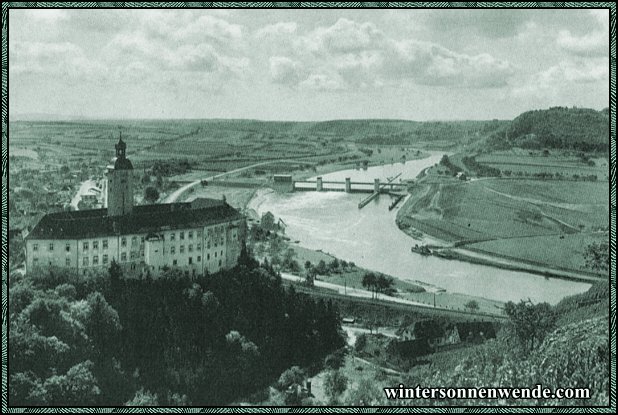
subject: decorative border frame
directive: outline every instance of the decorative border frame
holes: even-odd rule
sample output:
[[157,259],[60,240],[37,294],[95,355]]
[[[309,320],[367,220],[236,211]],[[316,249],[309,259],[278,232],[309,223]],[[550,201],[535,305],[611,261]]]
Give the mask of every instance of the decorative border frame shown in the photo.
[[[531,413],[616,413],[616,218],[616,4],[612,2],[423,2],[416,3],[404,2],[281,2],[146,2],[6,2],[1,4],[2,44],[2,99],[1,103],[2,123],[2,323],[2,413],[70,413],[74,412],[97,413],[199,413],[285,413],[289,412],[304,413],[424,413],[447,413],[458,412],[481,413],[519,413],[523,411]],[[500,407],[496,406],[482,407],[375,407],[371,408],[353,407],[209,407],[152,407],[148,408],[130,407],[39,407],[8,407],[8,367],[7,363],[8,288],[8,127],[9,120],[8,111],[8,62],[9,10],[14,8],[204,8],[604,8],[610,10],[610,95],[609,99],[610,117],[610,161],[609,165],[610,189],[610,297],[610,317],[609,328],[611,361],[610,370],[610,405],[606,407]]]

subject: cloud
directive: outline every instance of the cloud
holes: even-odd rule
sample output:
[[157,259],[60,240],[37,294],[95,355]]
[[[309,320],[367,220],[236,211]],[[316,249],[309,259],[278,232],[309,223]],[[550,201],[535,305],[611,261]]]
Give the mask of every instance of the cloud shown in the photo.
[[[467,88],[492,88],[506,86],[509,78],[514,72],[512,66],[509,62],[495,58],[487,53],[472,55],[457,53],[434,43],[410,39],[398,40],[387,36],[371,22],[360,23],[340,17],[333,25],[326,27],[319,27],[305,34],[290,37],[292,42],[298,45],[296,56],[299,62],[292,65],[290,61],[271,59],[271,76],[274,82],[295,86],[302,84],[313,89],[325,90],[391,86],[401,86],[401,82],[410,82],[423,85],[444,86]],[[307,72],[313,75],[304,80],[299,74],[298,67],[306,68]]]
[[561,30],[558,34],[556,41],[559,47],[568,52],[575,55],[587,57],[596,56],[607,56],[609,52],[609,19],[608,10],[590,10],[589,15],[592,19],[594,27],[586,34],[579,36],[573,34],[568,30]]
[[607,84],[609,78],[608,59],[596,59],[594,60],[563,61],[547,69],[529,76],[512,89],[511,94],[517,97],[528,96],[533,96],[542,97],[548,94],[555,94],[560,91],[565,90],[565,86],[580,84],[588,84],[600,82]]
[[274,83],[290,85],[295,85],[297,84],[306,77],[305,71],[300,63],[286,57],[277,56],[269,58],[271,79]]
[[275,37],[289,35],[296,33],[298,26],[296,22],[280,22],[268,25],[261,28],[256,31],[255,36],[258,38],[262,38]]
[[306,79],[299,84],[300,89],[306,89],[320,91],[337,91],[346,89],[345,83],[338,75],[334,74],[320,73],[315,73],[317,74],[312,74]]
[[194,39],[202,39],[206,37],[222,42],[239,41],[243,36],[243,27],[237,24],[232,24],[225,20],[213,16],[203,15],[196,20],[183,27],[179,28],[173,35],[175,39],[184,41]]
[[310,51],[318,53],[347,53],[376,48],[380,46],[384,38],[384,34],[371,22],[360,23],[344,18],[340,18],[336,23],[329,27],[319,27],[304,37],[304,42]]
[[92,76],[103,77],[107,72],[106,68],[95,61],[89,59],[81,48],[74,44],[69,42],[12,42],[9,46],[9,57],[11,73],[16,75],[29,74],[45,74],[72,79],[79,78],[88,78]]

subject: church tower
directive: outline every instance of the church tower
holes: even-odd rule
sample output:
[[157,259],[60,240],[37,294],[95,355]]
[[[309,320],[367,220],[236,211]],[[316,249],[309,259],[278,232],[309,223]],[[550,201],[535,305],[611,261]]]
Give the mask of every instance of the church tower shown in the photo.
[[107,210],[108,216],[118,216],[130,214],[134,205],[133,196],[133,166],[129,159],[126,158],[126,144],[122,139],[121,134],[119,140],[115,146],[116,156],[113,160],[113,165],[108,166],[107,177]]

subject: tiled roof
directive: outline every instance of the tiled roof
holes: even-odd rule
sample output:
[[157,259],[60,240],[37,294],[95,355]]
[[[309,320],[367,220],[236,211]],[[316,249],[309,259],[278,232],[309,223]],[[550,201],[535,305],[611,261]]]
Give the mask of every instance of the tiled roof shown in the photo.
[[240,213],[223,201],[211,199],[197,199],[192,202],[135,206],[132,213],[124,216],[109,217],[106,209],[100,209],[62,212],[46,214],[37,224],[28,235],[26,239],[81,239],[147,233],[170,229],[179,229],[204,226],[211,224],[220,223],[241,218]]

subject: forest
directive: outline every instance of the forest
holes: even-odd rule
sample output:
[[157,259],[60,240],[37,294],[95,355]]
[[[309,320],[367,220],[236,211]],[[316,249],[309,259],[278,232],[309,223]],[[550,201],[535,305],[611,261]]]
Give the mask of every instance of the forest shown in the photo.
[[581,108],[553,107],[546,110],[536,110],[523,113],[517,117],[506,126],[494,132],[489,139],[489,143],[495,148],[502,149],[514,147],[534,149],[566,149],[587,152],[608,152],[609,124],[609,113],[607,108],[600,111]]
[[159,279],[125,279],[119,266],[114,262],[107,272],[88,278],[57,270],[44,274],[11,278],[9,296],[9,405],[14,406],[48,406],[191,405],[195,406],[222,405],[241,399],[275,382],[283,371],[292,366],[310,367],[344,344],[338,311],[331,303],[314,300],[282,285],[280,277],[271,268],[261,266],[244,254],[242,263],[234,269],[192,279],[172,270]]

